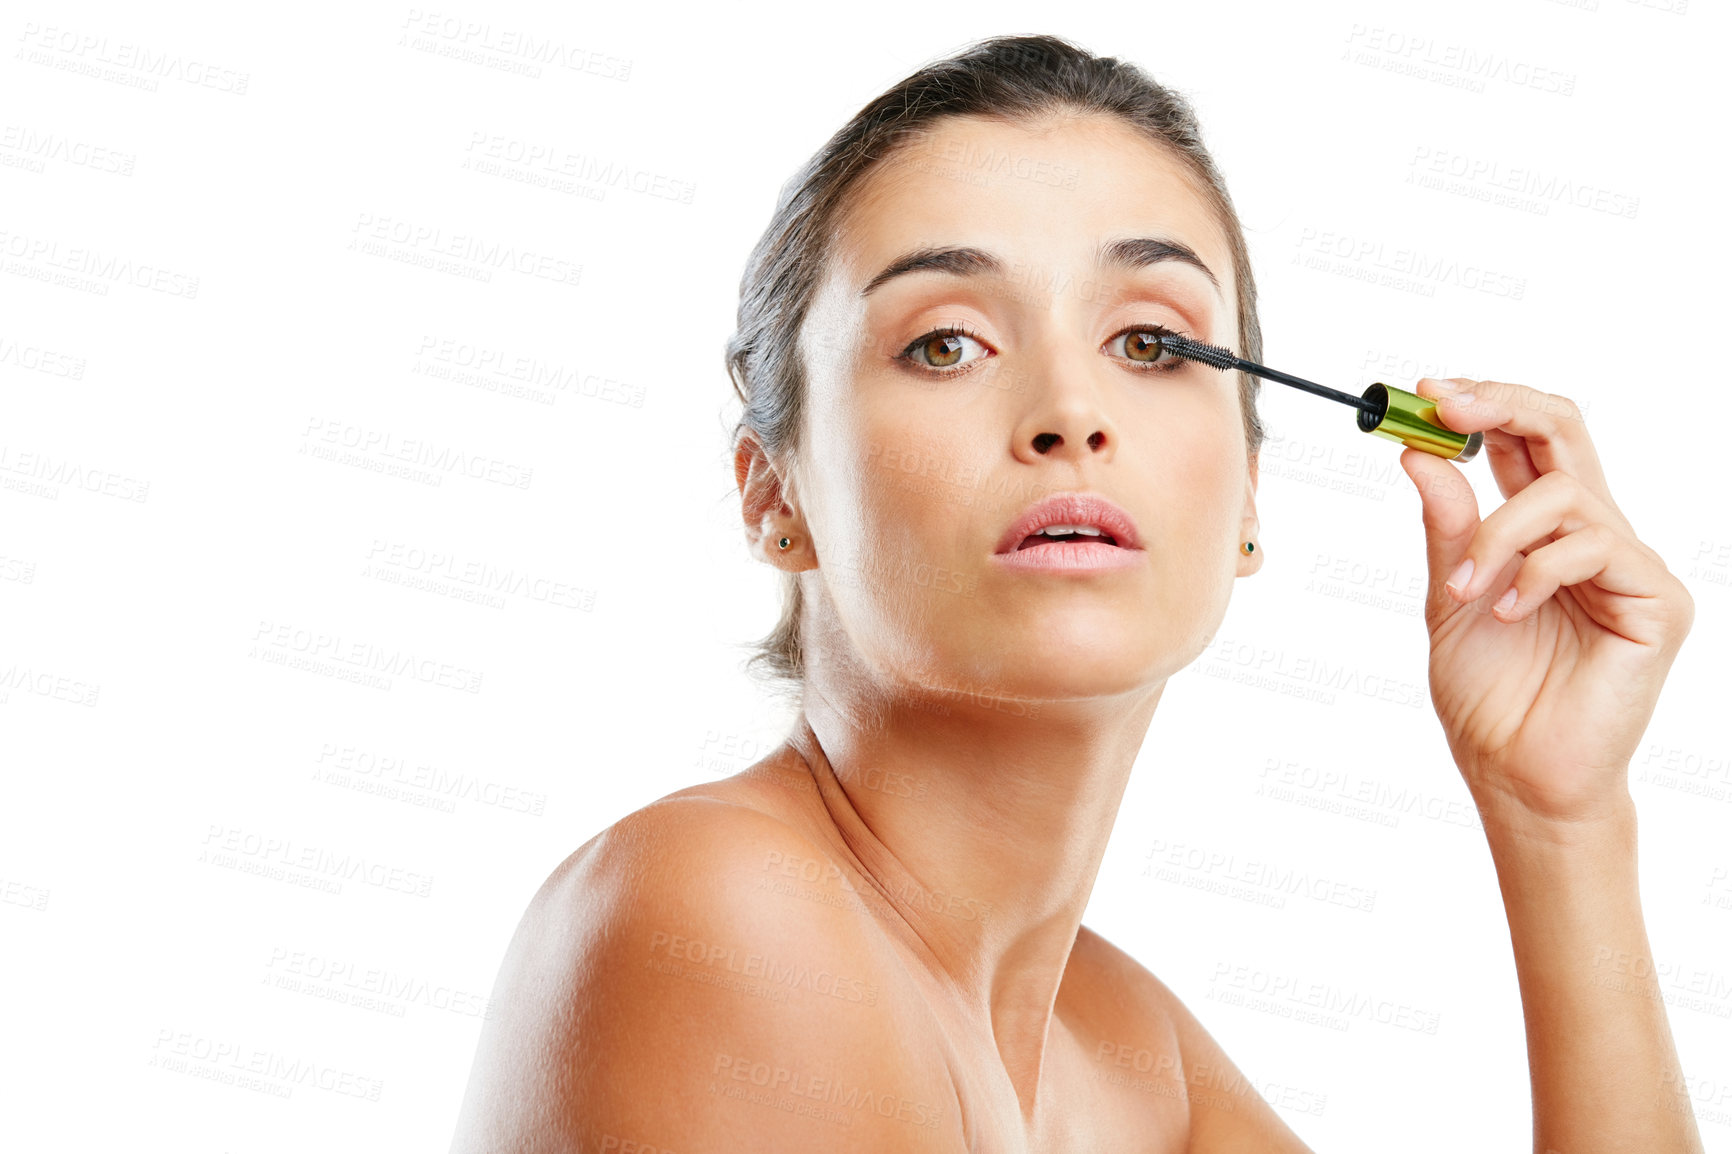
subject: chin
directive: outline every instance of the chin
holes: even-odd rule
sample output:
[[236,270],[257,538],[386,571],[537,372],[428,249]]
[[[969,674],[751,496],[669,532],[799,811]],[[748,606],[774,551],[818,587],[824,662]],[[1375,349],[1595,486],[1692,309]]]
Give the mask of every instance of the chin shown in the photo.
[[971,652],[952,651],[939,657],[942,670],[931,682],[952,687],[982,699],[1000,698],[1039,701],[1119,695],[1159,683],[1173,664],[1174,656],[1148,644],[1129,644],[1123,628],[1114,636],[1080,632],[1063,639],[1049,635],[1014,641],[1003,638]]

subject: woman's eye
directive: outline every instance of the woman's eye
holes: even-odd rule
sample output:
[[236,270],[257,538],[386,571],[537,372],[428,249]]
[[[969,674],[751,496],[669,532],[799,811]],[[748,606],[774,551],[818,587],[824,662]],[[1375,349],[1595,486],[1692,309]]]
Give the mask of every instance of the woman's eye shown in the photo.
[[950,368],[979,359],[978,355],[963,360],[964,342],[983,348],[973,337],[957,332],[936,332],[919,338],[906,349],[903,355],[922,365],[935,368]]
[[1148,364],[1160,364],[1164,355],[1170,358],[1160,340],[1166,330],[1158,328],[1129,329],[1113,338],[1109,345],[1122,345],[1127,360]]

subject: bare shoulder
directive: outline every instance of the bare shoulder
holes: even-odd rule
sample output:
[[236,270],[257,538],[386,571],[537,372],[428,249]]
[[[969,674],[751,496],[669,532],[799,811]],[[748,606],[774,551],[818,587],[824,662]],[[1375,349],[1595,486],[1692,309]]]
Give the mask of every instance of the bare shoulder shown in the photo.
[[1082,1047],[1092,1081],[1116,1091],[1116,1100],[1144,1103],[1147,1123],[1169,1134],[1176,1126],[1181,1137],[1173,1146],[1193,1154],[1245,1150],[1311,1154],[1309,1148],[1266,1101],[1185,1004],[1166,984],[1124,951],[1085,926],[1080,929],[1060,996],[1067,1020]]
[[753,1149],[863,1151],[940,1148],[961,1131],[944,1053],[919,1032],[920,1008],[894,957],[821,842],[780,817],[706,787],[673,795],[628,815],[571,854],[535,893],[505,954],[462,1108],[452,1152],[721,1148],[749,1137]]

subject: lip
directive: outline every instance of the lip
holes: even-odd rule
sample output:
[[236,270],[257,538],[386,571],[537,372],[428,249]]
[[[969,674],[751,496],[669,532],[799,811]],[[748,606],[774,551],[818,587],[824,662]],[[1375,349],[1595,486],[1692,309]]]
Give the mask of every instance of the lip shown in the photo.
[[1006,569],[1063,573],[1093,573],[1132,568],[1141,565],[1143,550],[1079,541],[1049,544],[1011,552],[991,555],[990,563]]
[[1052,553],[1054,561],[1064,561],[1057,567],[1068,568],[1117,561],[1114,566],[1136,562],[1135,554],[1144,548],[1131,516],[1118,505],[1098,495],[1086,493],[1064,493],[1051,495],[1029,507],[1009,526],[999,540],[994,556],[1016,557],[1020,563],[1031,559],[1018,556],[1018,548],[1027,537],[1045,527],[1057,524],[1094,525],[1113,537],[1117,544],[1063,542],[1020,552],[1040,554]]

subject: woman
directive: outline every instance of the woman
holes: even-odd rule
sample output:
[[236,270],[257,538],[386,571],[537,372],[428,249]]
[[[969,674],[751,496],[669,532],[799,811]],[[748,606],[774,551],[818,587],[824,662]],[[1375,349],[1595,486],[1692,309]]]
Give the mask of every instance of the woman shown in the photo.
[[[1254,287],[1240,223],[1187,104],[1130,66],[1051,37],[993,39],[921,70],[864,108],[789,184],[747,271],[728,367],[744,405],[734,456],[748,543],[785,578],[786,614],[759,656],[801,691],[799,719],[784,747],[732,779],[680,791],[619,821],[560,865],[533,901],[505,958],[453,1150],[1037,1151],[1306,1149],[1165,984],[1080,923],[1132,766],[1168,679],[1199,655],[1223,618],[1234,579],[1258,571],[1256,382],[1165,356],[1157,336],[1172,330],[1261,359]],[[1417,386],[1453,429],[1486,432],[1485,453],[1507,501],[1483,520],[1457,466],[1412,449],[1400,457],[1422,500],[1430,576],[1431,689],[1448,744],[1482,815],[1506,904],[1526,1017],[1539,1150],[1700,1149],[1661,1002],[1595,984],[1595,951],[1647,958],[1626,767],[1694,614],[1689,594],[1615,507],[1578,409],[1566,399],[1512,383],[1426,380]],[[1157,1094],[1099,1076],[1130,1048]]]

